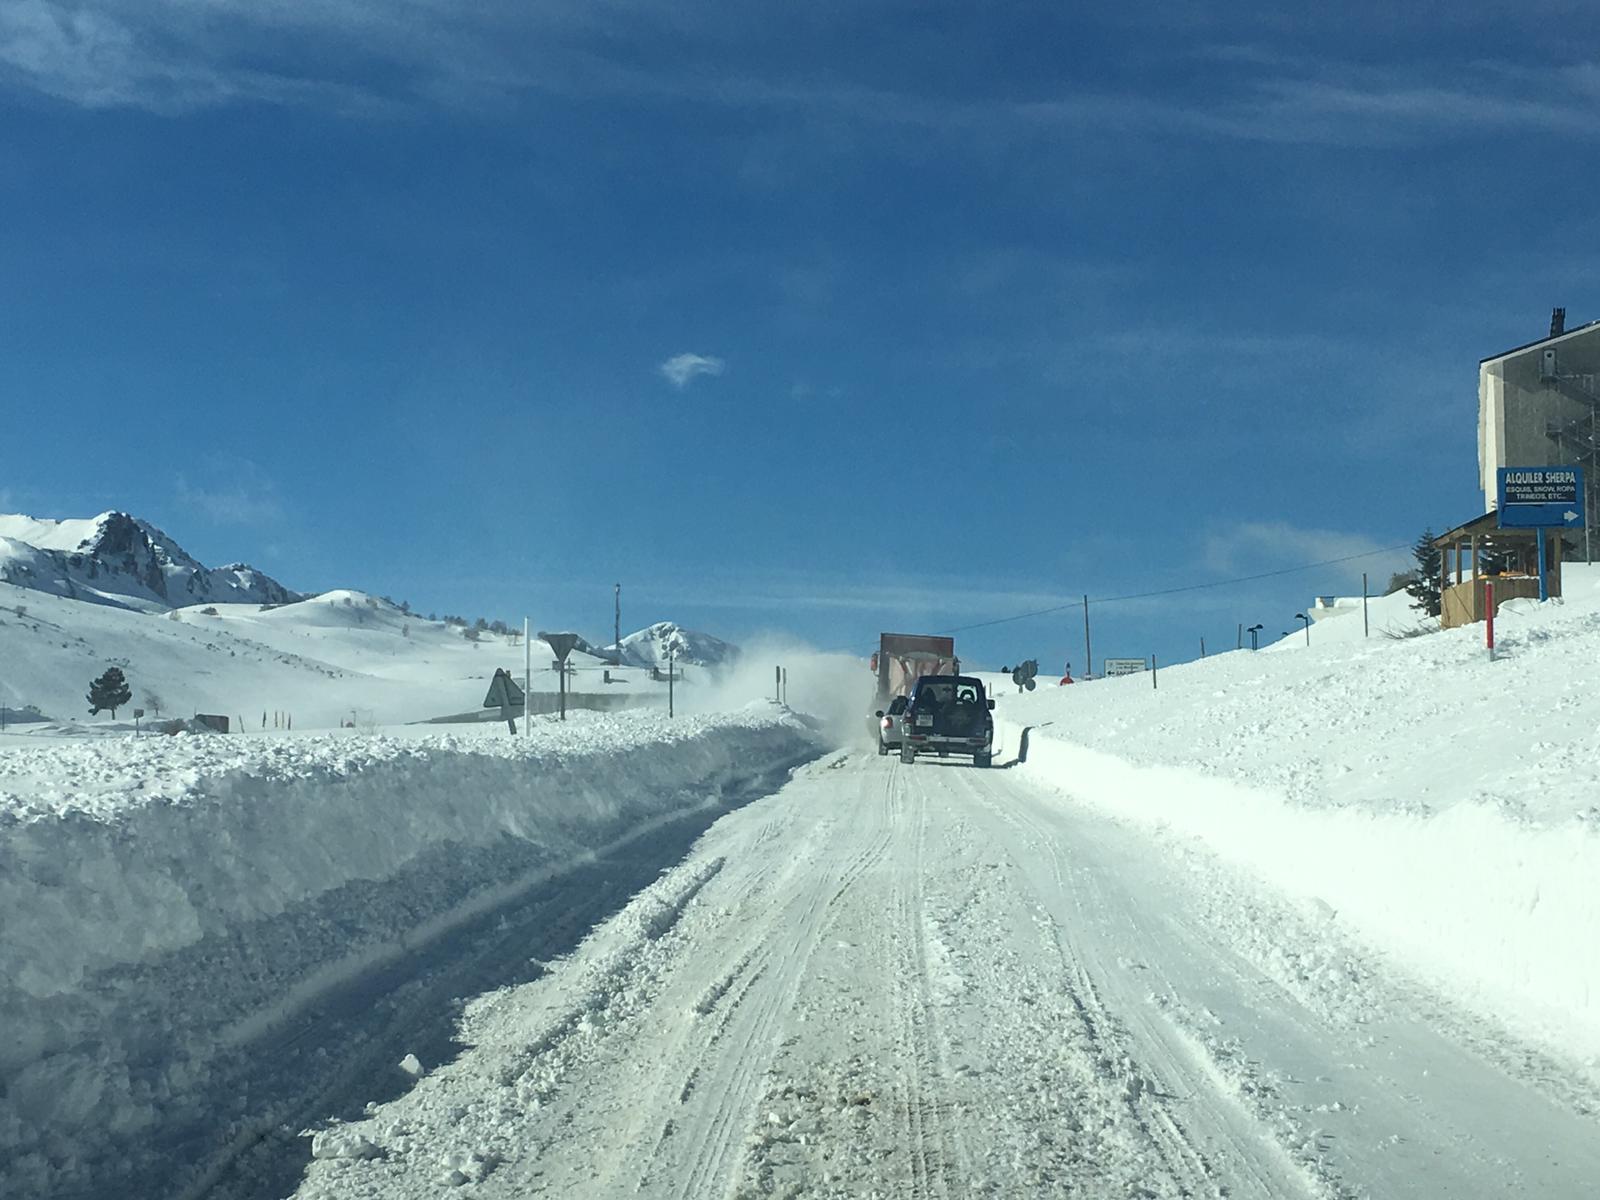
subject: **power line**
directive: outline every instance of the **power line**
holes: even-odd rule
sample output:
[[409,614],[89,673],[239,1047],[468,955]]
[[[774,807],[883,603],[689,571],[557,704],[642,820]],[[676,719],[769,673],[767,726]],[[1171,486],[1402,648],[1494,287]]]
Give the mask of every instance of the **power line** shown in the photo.
[[[1349,562],[1411,548],[1411,542],[1398,545],[1246,576],[1110,597],[1089,597],[1090,604],[1103,604],[1158,597],[1261,580]],[[937,631],[940,637],[1056,613],[1080,607],[1082,600],[1074,600],[1055,606]]]

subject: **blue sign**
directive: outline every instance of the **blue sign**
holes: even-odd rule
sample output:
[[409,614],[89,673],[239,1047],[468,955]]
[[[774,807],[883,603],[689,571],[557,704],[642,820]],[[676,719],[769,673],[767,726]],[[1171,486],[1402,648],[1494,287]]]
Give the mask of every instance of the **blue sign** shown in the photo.
[[1586,520],[1584,482],[1581,468],[1568,466],[1545,466],[1541,467],[1505,467],[1498,470],[1498,523],[1500,528],[1583,528]]

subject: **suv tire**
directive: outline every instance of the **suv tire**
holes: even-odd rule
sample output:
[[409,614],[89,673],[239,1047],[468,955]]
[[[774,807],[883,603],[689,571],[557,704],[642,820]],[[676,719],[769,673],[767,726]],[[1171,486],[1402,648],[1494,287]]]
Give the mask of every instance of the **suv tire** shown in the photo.
[[992,760],[991,755],[985,754],[980,755],[974,755],[973,762],[974,766],[980,768],[990,768]]
[[900,759],[903,764],[912,764],[915,760],[915,750],[908,744],[902,744],[900,755]]

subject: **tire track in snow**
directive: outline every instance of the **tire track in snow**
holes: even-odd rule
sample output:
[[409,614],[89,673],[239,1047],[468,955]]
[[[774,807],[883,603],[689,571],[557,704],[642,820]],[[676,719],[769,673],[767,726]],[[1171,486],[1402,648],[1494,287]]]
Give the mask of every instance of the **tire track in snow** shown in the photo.
[[[1093,1039],[1111,1049],[1105,1061],[1140,1065],[1144,1082],[1133,1087],[1151,1092],[1164,1102],[1135,1116],[1140,1128],[1179,1178],[1191,1179],[1196,1187],[1232,1173],[1232,1191],[1272,1198],[1295,1194],[1318,1200],[1345,1200],[1353,1193],[1265,1108],[1242,1104],[1235,1088],[1191,1031],[1181,1029],[1147,989],[1140,995],[1127,986],[1118,989],[1115,1016],[1102,994],[1090,962],[1070,923],[1050,915],[1046,920],[1056,959],[1073,982],[1069,990],[1076,1011]],[[1044,857],[1057,904],[1047,894],[1039,898],[1047,910],[1065,903],[1087,922],[1092,910],[1115,911],[1110,900],[1094,886],[1088,874],[1066,866],[1061,833],[1042,820],[1014,795],[997,800],[978,787],[967,787],[969,798],[1016,834],[1022,845]],[[1138,929],[1132,913],[1123,913],[1134,934],[1127,950],[1136,950]],[[1234,973],[1238,985],[1253,989],[1255,981]],[[1172,1103],[1181,1103],[1190,1120],[1180,1118]],[[1128,959],[1120,959],[1114,967],[1126,976]],[[1118,978],[1103,966],[1102,978]],[[1208,1155],[1201,1141],[1215,1146]],[[1204,1129],[1190,1128],[1198,1119]]]
[[[709,1118],[693,1123],[672,1122],[673,1138],[698,1136],[699,1149],[675,1193],[683,1200],[695,1200],[728,1190],[747,1153],[743,1141],[735,1144],[735,1135],[748,1135],[760,1119],[761,1080],[775,1047],[777,1022],[789,1012],[815,946],[829,924],[833,912],[857,880],[885,855],[891,834],[887,812],[892,799],[892,782],[873,811],[878,827],[865,837],[849,859],[808,883],[798,898],[769,910],[769,924],[755,932],[757,950],[747,952],[752,981],[723,1016],[707,1045],[720,1063],[732,1065],[713,1077],[718,1101]],[[770,977],[768,994],[750,999]],[[819,826],[824,833],[833,829],[833,821]],[[793,936],[778,935],[781,929],[794,929]]]
[[911,1173],[911,1196],[919,1198],[966,1194],[957,1168],[960,1159],[950,1117],[952,1083],[943,1061],[933,1024],[929,963],[925,933],[924,886],[928,816],[926,796],[909,782],[909,772],[896,771],[901,810],[914,851],[908,869],[897,872],[895,893],[896,939],[900,962],[896,972],[902,1075],[898,1085]]

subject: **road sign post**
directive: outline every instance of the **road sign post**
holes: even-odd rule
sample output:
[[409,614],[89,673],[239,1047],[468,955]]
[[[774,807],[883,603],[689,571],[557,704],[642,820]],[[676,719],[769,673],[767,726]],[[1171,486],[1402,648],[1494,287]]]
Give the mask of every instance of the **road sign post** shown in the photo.
[[555,657],[555,666],[558,676],[558,704],[560,719],[564,721],[566,717],[566,682],[568,657],[579,641],[579,635],[570,632],[554,633],[539,631],[537,636],[549,645]]

